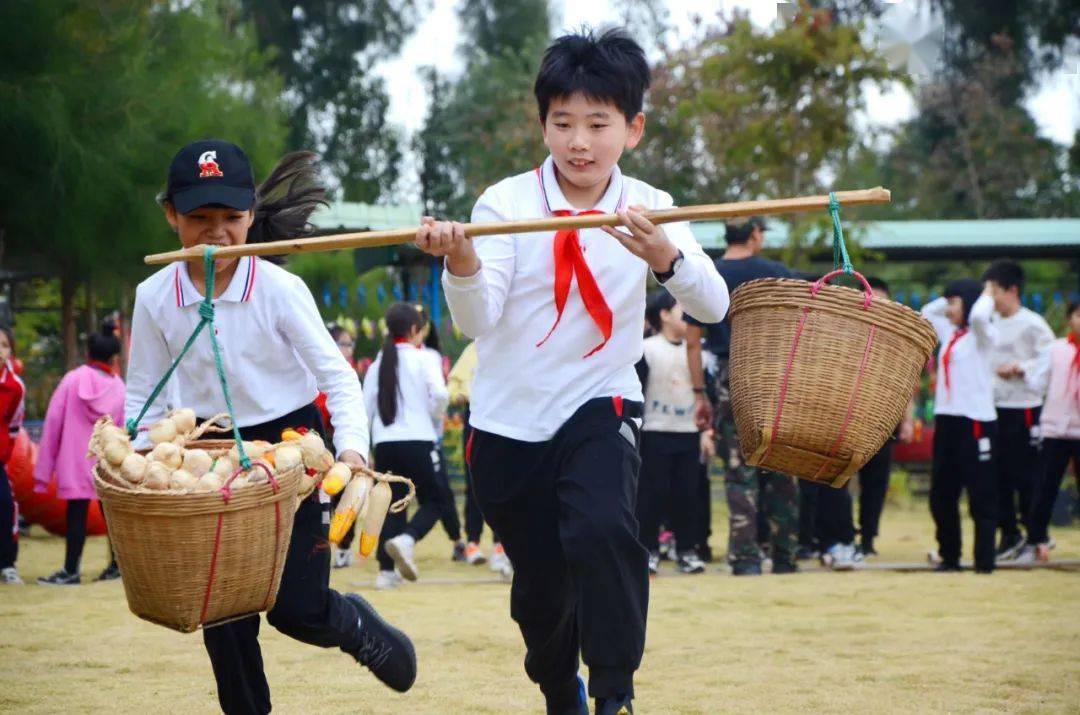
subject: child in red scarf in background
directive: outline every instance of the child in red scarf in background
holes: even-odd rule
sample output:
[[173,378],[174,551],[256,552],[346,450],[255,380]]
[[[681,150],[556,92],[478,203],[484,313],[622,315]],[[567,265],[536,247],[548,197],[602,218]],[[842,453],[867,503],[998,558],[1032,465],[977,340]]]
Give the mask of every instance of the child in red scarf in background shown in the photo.
[[1069,304],[1067,311],[1068,335],[1055,341],[1043,352],[1035,369],[1024,377],[1032,388],[1046,393],[1040,424],[1043,441],[1040,463],[1040,475],[1031,509],[1029,542],[1017,560],[1023,562],[1035,560],[1046,561],[1053,543],[1048,534],[1048,526],[1064,474],[1071,458],[1080,486],[1080,302],[1074,301]]
[[16,567],[18,549],[17,532],[18,528],[17,507],[5,467],[13,450],[15,438],[22,424],[24,413],[25,387],[14,366],[15,340],[10,328],[0,328],[0,583],[18,585],[23,584]]
[[996,477],[993,451],[997,433],[997,415],[994,403],[991,352],[997,340],[997,329],[991,321],[994,305],[989,289],[976,280],[964,279],[948,284],[941,297],[923,307],[922,313],[934,327],[941,345],[938,357],[938,376],[935,398],[935,428],[930,499],[941,561],[936,570],[943,572],[960,571],[961,537],[959,503],[961,492],[966,490],[975,527],[974,561],[976,573],[992,573],[995,563],[996,502]]

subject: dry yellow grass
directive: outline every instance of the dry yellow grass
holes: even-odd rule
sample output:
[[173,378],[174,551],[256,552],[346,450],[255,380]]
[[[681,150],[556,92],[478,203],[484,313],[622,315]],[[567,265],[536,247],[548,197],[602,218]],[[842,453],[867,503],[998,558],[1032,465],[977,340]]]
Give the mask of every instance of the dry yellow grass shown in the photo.
[[[999,572],[994,575],[866,572],[735,579],[712,567],[706,576],[677,576],[667,566],[652,588],[647,650],[637,683],[639,713],[804,712],[1080,712],[1080,622],[1075,615],[1080,596],[1080,574],[1073,572]],[[262,645],[276,710],[285,713],[476,713],[543,712],[542,699],[522,671],[523,646],[508,613],[508,586],[493,581],[489,570],[448,563],[449,543],[439,529],[419,547],[423,582],[392,592],[373,592],[371,563],[333,573],[334,587],[363,591],[389,619],[403,626],[416,642],[420,665],[419,681],[408,695],[392,694],[340,652],[314,648],[283,637],[263,622]],[[213,682],[200,635],[180,635],[137,619],[128,612],[119,582],[70,588],[0,587],[0,711],[25,713],[86,712],[216,712]],[[887,508],[880,545],[883,561],[919,561],[931,543],[932,527],[924,506],[911,512]],[[22,541],[19,567],[27,581],[55,570],[62,560],[63,540],[38,535]],[[1080,528],[1058,529],[1056,559],[1080,557]],[[84,576],[91,577],[104,566],[104,540],[92,539],[84,561]],[[725,539],[721,528],[712,545],[721,554]]]

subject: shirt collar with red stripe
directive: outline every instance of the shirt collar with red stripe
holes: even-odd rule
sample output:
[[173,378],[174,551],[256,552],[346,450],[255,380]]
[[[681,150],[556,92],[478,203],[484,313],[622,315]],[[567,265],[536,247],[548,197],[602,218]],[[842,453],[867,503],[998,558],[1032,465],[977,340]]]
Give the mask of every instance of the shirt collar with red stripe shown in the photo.
[[[574,208],[565,198],[557,180],[556,169],[553,158],[549,155],[537,171],[539,188],[546,213],[551,214],[562,209],[576,214],[586,209]],[[613,169],[609,183],[601,199],[593,208],[607,214],[626,208],[626,183],[617,164]]]
[[[244,256],[238,260],[237,268],[229,285],[221,296],[214,301],[238,302],[250,302],[254,289],[257,277],[258,261],[256,257]],[[187,268],[187,263],[181,262],[175,264],[173,280],[171,285],[177,307],[186,307],[203,301],[202,286],[196,288],[190,277]]]

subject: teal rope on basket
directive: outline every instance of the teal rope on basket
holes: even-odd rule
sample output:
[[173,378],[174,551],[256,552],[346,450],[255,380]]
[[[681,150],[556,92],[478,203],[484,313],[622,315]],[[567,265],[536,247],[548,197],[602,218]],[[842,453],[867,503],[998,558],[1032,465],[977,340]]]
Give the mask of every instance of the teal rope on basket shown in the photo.
[[213,327],[215,312],[213,301],[215,277],[213,255],[215,246],[206,246],[204,253],[205,286],[203,299],[198,310],[201,319],[179,354],[156,386],[136,417],[126,421],[126,429],[133,440],[138,430],[138,426],[153,403],[158,397],[201,331],[208,326],[214,357],[217,375],[221,386],[239,455],[240,466],[245,470],[251,469],[251,460],[246,454],[236,421],[234,410],[221,356],[220,348]]
[[839,214],[840,204],[834,192],[830,192],[828,209],[833,223],[833,253],[834,269],[839,269],[849,275],[854,273],[854,268],[849,256],[844,238]]

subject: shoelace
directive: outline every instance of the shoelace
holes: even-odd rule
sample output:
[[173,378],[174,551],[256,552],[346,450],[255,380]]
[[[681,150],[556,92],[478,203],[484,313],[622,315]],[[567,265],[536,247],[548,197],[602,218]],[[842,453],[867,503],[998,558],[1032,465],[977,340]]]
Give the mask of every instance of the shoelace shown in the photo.
[[391,654],[393,649],[391,645],[371,634],[363,633],[361,636],[361,646],[356,652],[356,658],[363,664],[369,668],[375,668],[380,667],[384,664]]

